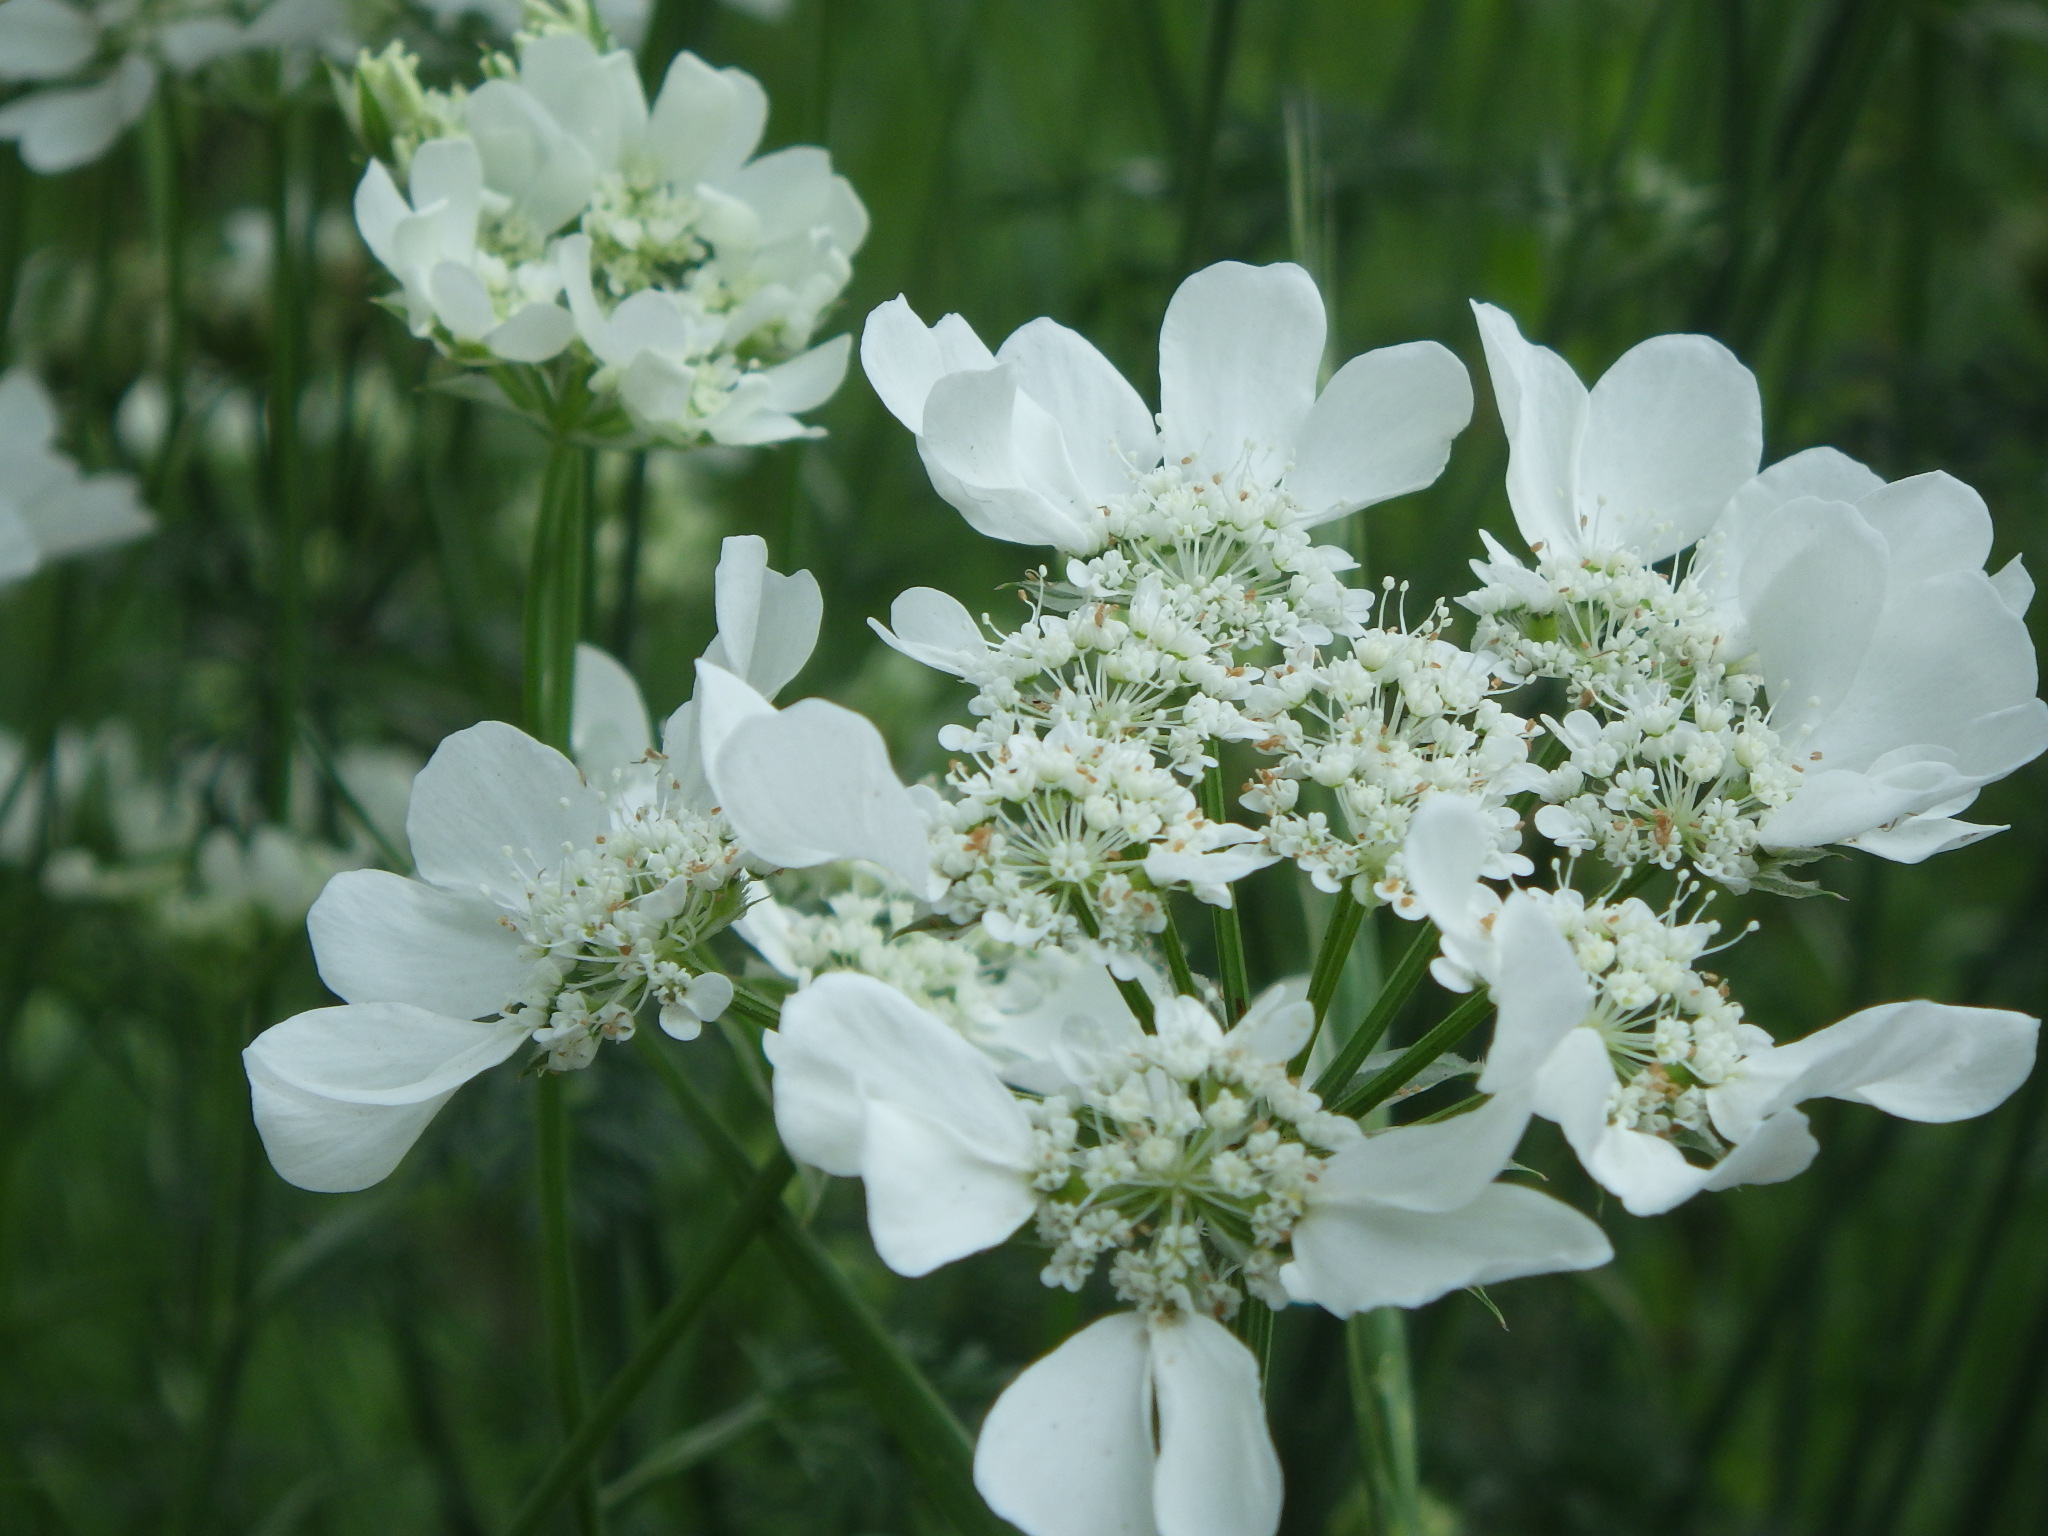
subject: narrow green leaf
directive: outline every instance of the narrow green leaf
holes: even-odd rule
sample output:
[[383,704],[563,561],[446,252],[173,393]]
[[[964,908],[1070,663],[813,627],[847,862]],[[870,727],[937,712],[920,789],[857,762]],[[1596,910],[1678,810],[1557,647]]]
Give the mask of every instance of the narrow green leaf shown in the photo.
[[[563,1431],[573,1443],[583,1420],[584,1395],[569,1211],[569,1126],[560,1073],[542,1072],[537,1087],[537,1157],[543,1254],[542,1275],[554,1393]],[[572,1511],[579,1536],[597,1536],[604,1528],[586,1458],[580,1476],[574,1477]]]
[[[507,1536],[530,1536],[570,1490],[589,1478],[595,1457],[669,1354],[707,1304],[745,1249],[779,1208],[780,1198],[796,1169],[786,1153],[779,1152],[755,1174],[738,1203],[705,1247],[692,1275],[651,1324],[638,1346],[552,1461],[507,1528]],[[607,1488],[603,1505],[617,1501]]]
[[1314,1091],[1326,1100],[1346,1084],[1386,1032],[1419,983],[1429,963],[1437,941],[1436,928],[1425,922],[1385,983],[1370,1010],[1314,1084]]
[[1482,990],[1475,993],[1401,1055],[1398,1060],[1354,1090],[1343,1095],[1331,1107],[1338,1113],[1360,1117],[1383,1103],[1430,1064],[1469,1034],[1492,1010],[1492,999]]

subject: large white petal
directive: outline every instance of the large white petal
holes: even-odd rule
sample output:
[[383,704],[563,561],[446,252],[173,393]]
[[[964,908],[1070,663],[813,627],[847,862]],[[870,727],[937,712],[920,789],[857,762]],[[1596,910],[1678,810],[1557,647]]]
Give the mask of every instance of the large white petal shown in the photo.
[[1857,834],[1847,840],[1850,845],[1897,863],[1915,864],[1941,853],[1953,851],[2009,829],[2009,824],[1977,824],[1932,814],[1909,816],[1895,825]]
[[1527,1091],[1498,1094],[1475,1110],[1437,1123],[1406,1126],[1380,1132],[1344,1149],[1329,1162],[1310,1197],[1310,1207],[1375,1205],[1433,1214],[1466,1206],[1507,1164],[1530,1117]]
[[2035,595],[2035,585],[2025,566],[2023,556],[2016,555],[1989,578],[2002,603],[2017,617],[2024,618]]
[[805,569],[786,576],[767,568],[767,543],[756,535],[725,538],[714,580],[718,632],[703,659],[740,677],[766,698],[771,698],[800,672],[814,650],[822,616],[822,599],[816,578]]
[[1001,345],[996,358],[1011,367],[1022,389],[1058,423],[1070,463],[1085,493],[1102,502],[1130,492],[1133,473],[1152,470],[1159,461],[1158,436],[1144,401],[1116,369],[1089,341],[1049,318],[1039,318],[1018,329]]
[[1475,301],[1473,305],[1502,423],[1510,448],[1506,485],[1516,524],[1530,548],[1541,553],[1570,554],[1583,546],[1578,520],[1577,495],[1579,454],[1588,414],[1588,393],[1568,363],[1555,352],[1528,342],[1505,310]]
[[1014,543],[1047,543],[1071,552],[1088,552],[1098,541],[1095,516],[1073,470],[1057,421],[1041,406],[1020,391],[1014,369],[1003,364],[987,370],[955,372],[936,380],[925,400],[919,448],[936,488],[979,533]]
[[487,285],[476,268],[460,262],[445,260],[433,266],[427,274],[427,292],[437,318],[458,341],[479,342],[497,327],[495,308]]
[[634,676],[615,658],[597,646],[580,642],[576,648],[571,736],[572,753],[579,768],[595,783],[606,784],[614,771],[643,759],[653,744],[646,705]]
[[1773,724],[1798,752],[1805,746],[1798,727],[1824,722],[1858,676],[1883,607],[1888,559],[1882,538],[1849,506],[1804,498],[1784,508],[1752,545],[1743,563],[1740,596],[1773,707]]
[[983,1423],[974,1454],[974,1484],[992,1510],[1030,1536],[1156,1536],[1152,1505],[1154,1451],[1151,1428],[1150,1349],[1145,1322],[1132,1313],[1115,1313],[1091,1324],[1025,1370],[997,1399]]
[[1403,847],[1405,878],[1425,913],[1447,937],[1470,944],[1477,940],[1479,918],[1488,905],[1479,875],[1497,846],[1493,825],[1476,803],[1464,796],[1437,794],[1427,797],[1414,813]]
[[94,55],[100,30],[90,15],[55,0],[10,0],[0,6],[0,80],[56,79],[71,74]]
[[861,715],[821,699],[808,699],[768,717],[753,718],[736,729],[705,764],[713,791],[743,846],[754,856],[786,868],[801,868],[840,859],[866,859],[886,867],[922,896],[932,887],[926,821],[915,799],[895,776],[880,732]]
[[1592,1002],[1591,983],[1550,914],[1533,898],[1519,891],[1508,899],[1494,923],[1495,973],[1491,988],[1498,1012],[1493,1040],[1477,1087],[1486,1094],[1527,1087],[1544,1061],[1569,1030],[1584,1021]]
[[999,1245],[1032,1215],[1036,1203],[1018,1163],[1025,1151],[1012,1158],[994,1157],[965,1136],[957,1124],[879,1098],[866,1104],[860,1170],[866,1192],[868,1222],[877,1255],[897,1274],[916,1278],[963,1257]]
[[444,890],[382,870],[355,870],[333,876],[307,915],[308,930],[321,976],[330,989],[349,1003],[402,1002],[462,1020],[498,1013],[517,991],[529,971],[519,936],[502,922],[498,907],[480,898]]
[[412,209],[380,160],[371,159],[367,165],[354,195],[353,208],[359,231],[374,256],[395,276],[399,276],[395,233],[401,220],[410,215]]
[[727,177],[737,171],[755,150],[765,126],[768,105],[765,93],[754,78],[738,68],[714,68],[687,50],[672,59],[649,117],[645,148],[670,184],[680,186]]
[[393,1169],[446,1098],[467,1081],[510,1056],[527,1035],[522,1027],[455,1020],[402,1004],[380,1003],[314,1010],[294,1016],[260,1034],[243,1052],[259,1134],[278,1174],[302,1188],[330,1192],[357,1190],[379,1181]]
[[1154,1515],[1159,1536],[1272,1536],[1280,1519],[1283,1491],[1281,1467],[1268,1430],[1257,1362],[1245,1345],[1212,1318],[1183,1316],[1149,1325],[1153,1387],[1158,1411],[1159,1449],[1153,1481]]
[[795,357],[766,369],[762,375],[770,387],[764,397],[766,408],[786,414],[793,414],[814,409],[830,399],[843,381],[851,354],[852,337],[841,334]]
[[541,363],[557,355],[575,339],[578,330],[570,313],[557,303],[536,300],[523,306],[509,318],[484,331],[481,338],[484,346],[496,356],[512,362]]
[[862,330],[861,357],[864,371],[887,409],[914,433],[922,431],[925,404],[933,385],[948,373],[993,368],[996,359],[961,316],[949,313],[927,328],[901,295],[872,310]]
[[1591,391],[1579,467],[1579,513],[1590,522],[1583,539],[1589,546],[1631,549],[1646,560],[1660,560],[1699,539],[1733,495],[1757,473],[1762,444],[1761,400],[1754,377],[1726,347],[1702,335],[1665,335],[1642,342],[1618,359]]
[[1808,770],[1790,802],[1769,812],[1759,823],[1760,845],[1773,849],[1815,848],[1864,835],[1920,808],[1921,797],[1912,787],[1888,783],[1865,773],[1848,770]]
[[1763,470],[1736,491],[1694,556],[1689,573],[1718,603],[1733,603],[1740,588],[1741,568],[1750,546],[1786,505],[1805,498],[1854,504],[1886,483],[1876,473],[1833,448],[1819,447],[1796,453]]
[[1951,570],[1924,577],[1893,565],[1891,589],[1853,683],[1815,737],[1828,765],[1845,768],[1879,767],[1879,760],[1902,746],[1946,748],[1979,784],[2009,771],[2039,751],[2036,656],[2030,634],[1979,570]]
[[1948,571],[1981,571],[1990,555],[1993,534],[1991,516],[1982,498],[1972,487],[1938,470],[1874,488],[1857,501],[1858,510],[1884,537],[1895,566],[1920,578]]
[[1304,509],[1306,525],[1312,526],[1432,484],[1443,471],[1453,440],[1469,422],[1474,399],[1469,374],[1454,354],[1436,342],[1417,342],[1377,349],[1349,360],[1329,381],[1301,426],[1286,487]]
[[1259,484],[1276,485],[1293,456],[1298,434],[1313,405],[1326,332],[1325,310],[1314,282],[1302,268],[1289,262],[1257,267],[1221,261],[1183,280],[1166,310],[1160,338],[1161,426],[1168,460],[1187,459],[1202,470],[1229,475],[1242,471]]
[[417,872],[430,883],[461,892],[482,891],[503,903],[520,901],[524,887],[519,871],[552,868],[567,844],[586,847],[608,826],[605,805],[566,757],[508,724],[487,721],[446,737],[415,781],[407,818],[407,832]]
[[870,618],[870,627],[894,650],[937,670],[962,678],[986,661],[990,645],[969,610],[954,597],[938,589],[918,587],[905,590],[892,602],[890,620],[893,630]]
[[145,534],[154,527],[154,518],[142,507],[134,480],[126,475],[110,473],[82,477],[68,472],[58,483],[28,501],[22,511],[46,560],[122,543]]
[[1709,1091],[1716,1127],[1733,1140],[1747,1138],[1758,1123],[1801,1100],[1826,1096],[1870,1104],[1903,1118],[1939,1123],[1974,1117],[1993,1109],[2023,1082],[2033,1063],[2039,1022],[2022,1013],[1914,1000],[1865,1009],[1800,1040],[1749,1059],[1735,1078]]
[[0,139],[17,140],[23,163],[39,174],[60,174],[100,159],[120,133],[144,113],[156,87],[156,68],[138,53],[125,54],[112,74],[97,83],[81,88],[39,90],[0,107]]
[[1319,1207],[1294,1229],[1293,1260],[1281,1273],[1290,1294],[1343,1316],[1384,1306],[1419,1307],[1455,1289],[1545,1273],[1598,1267],[1612,1259],[1612,1249],[1598,1225],[1560,1201],[1521,1186],[1496,1183],[1485,1186],[1469,1204],[1447,1213],[1425,1213],[1368,1205]]
[[879,1255],[900,1273],[915,1275],[1001,1242],[1030,1216],[1035,1203],[1029,1184],[1031,1133],[1023,1112],[988,1060],[953,1029],[889,986],[864,975],[839,971],[822,977],[786,1002],[779,1031],[772,1039],[777,1127],[792,1154],[831,1173],[859,1173],[867,1187],[870,1227]]

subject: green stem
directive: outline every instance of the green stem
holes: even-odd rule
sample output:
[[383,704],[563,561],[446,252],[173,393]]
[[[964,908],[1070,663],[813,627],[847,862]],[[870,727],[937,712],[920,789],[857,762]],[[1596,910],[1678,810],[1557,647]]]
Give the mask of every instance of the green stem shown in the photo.
[[1354,1091],[1346,1094],[1330,1106],[1336,1113],[1361,1117],[1391,1097],[1425,1067],[1452,1048],[1484,1020],[1493,1007],[1491,997],[1483,989],[1476,992],[1386,1068]]
[[[1111,979],[1130,1010],[1137,1019],[1144,1032],[1153,1033],[1155,1026],[1154,1004],[1140,980],[1120,978],[1111,970]],[[1100,939],[1099,927],[1087,905],[1086,895],[1076,889],[1070,896],[1070,907],[1083,930],[1091,939]]]
[[1314,1091],[1326,1100],[1347,1083],[1386,1032],[1419,983],[1432,956],[1437,937],[1434,927],[1425,922],[1383,985],[1370,1010],[1314,1084]]
[[[537,1153],[543,1252],[543,1284],[555,1399],[563,1431],[573,1445],[585,1413],[569,1214],[569,1124],[561,1074],[543,1070],[538,1085],[538,1136]],[[595,1487],[587,1461],[574,1481],[572,1507],[579,1536],[595,1536],[602,1528]]]
[[1176,923],[1169,912],[1167,925],[1162,935],[1162,944],[1168,964],[1170,977],[1177,993],[1184,996],[1199,996],[1198,988]]
[[1269,1384],[1276,1314],[1273,1308],[1256,1298],[1247,1298],[1237,1317],[1237,1332],[1257,1362],[1262,1390]]
[[[346,781],[328,746],[309,718],[301,721],[302,741],[331,790],[372,840],[389,868],[402,874],[411,873],[413,863],[406,853],[398,848],[378,824]],[[4,809],[0,809],[0,820],[4,820]]]
[[151,229],[162,266],[164,333],[162,378],[167,410],[162,437],[147,475],[147,498],[160,515],[167,511],[172,485],[172,468],[182,443],[186,398],[185,379],[186,331],[183,217],[175,91],[167,81],[155,93],[143,138]]
[[[1231,905],[1212,909],[1220,981],[1229,1022],[1233,1023],[1242,1016],[1249,1004],[1249,982],[1239,913],[1233,891]],[[1227,820],[1225,787],[1220,759],[1222,743],[1211,741],[1209,754],[1217,759],[1204,774],[1202,798],[1204,816],[1220,826]]]
[[1321,1031],[1332,999],[1339,985],[1365,916],[1365,908],[1353,897],[1348,881],[1339,894],[1313,964],[1308,996],[1315,1017],[1310,1036],[1290,1064],[1290,1071],[1297,1076],[1304,1073]]
[[1352,1316],[1346,1323],[1348,1371],[1361,1466],[1372,1509],[1371,1528],[1377,1536],[1420,1536],[1422,1519],[1414,1408],[1405,1319],[1399,1308],[1382,1308]]
[[[530,1536],[573,1486],[590,1478],[593,1459],[763,1226],[771,1217],[796,1169],[786,1154],[778,1152],[756,1175],[699,1258],[694,1273],[657,1316],[626,1365],[619,1371],[556,1455],[507,1528],[507,1536]],[[649,1036],[649,1044],[657,1053],[661,1047]]]
[[572,715],[575,648],[582,634],[586,552],[585,523],[588,516],[586,450],[558,436],[551,442],[543,480],[525,603],[525,706],[529,731],[537,738],[566,752],[569,746]]
[[[963,1536],[1011,1536],[1010,1528],[990,1513],[972,1484],[973,1441],[924,1375],[889,1334],[816,1239],[779,1203],[772,1211],[765,1236],[791,1282],[805,1298],[878,1415],[890,1429],[943,1514]],[[757,1174],[751,1160],[661,1043],[643,1031],[645,1053],[712,1156],[735,1186],[747,1185]]]
[[[266,419],[272,510],[273,569],[271,585],[274,625],[266,794],[268,813],[280,823],[288,818],[294,752],[303,702],[307,615],[305,576],[306,505],[298,408],[304,384],[306,306],[292,206],[293,185],[304,159],[305,114],[289,100],[280,108],[272,157],[271,220],[270,370]],[[183,381],[169,382],[174,392]]]
[[643,451],[630,455],[622,503],[622,543],[618,566],[615,616],[612,637],[613,652],[623,665],[630,666],[638,614],[638,584],[644,538],[647,491],[647,453]]

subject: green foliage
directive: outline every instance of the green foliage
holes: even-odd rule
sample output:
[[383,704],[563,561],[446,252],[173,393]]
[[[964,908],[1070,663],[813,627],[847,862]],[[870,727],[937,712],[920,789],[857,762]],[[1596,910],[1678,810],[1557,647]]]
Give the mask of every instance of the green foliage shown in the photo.
[[[988,338],[1043,313],[1083,330],[1142,382],[1165,298],[1188,268],[1219,257],[1304,260],[1332,303],[1331,359],[1418,336],[1444,340],[1484,377],[1466,299],[1497,300],[1590,375],[1643,335],[1702,328],[1733,344],[1762,377],[1772,457],[1832,442],[1892,477],[1942,465],[1986,494],[2007,556],[2048,554],[2048,7],[1988,0],[1386,0],[1211,0],[801,0],[781,24],[696,0],[658,0],[646,72],[683,45],[757,73],[775,102],[769,142],[825,142],[875,216],[838,329],[901,290],[927,319],[957,308]],[[260,919],[200,939],[141,902],[55,895],[49,855],[115,836],[89,794],[63,818],[10,791],[0,898],[0,1530],[45,1533],[501,1531],[561,1443],[543,1325],[529,1083],[493,1072],[455,1099],[390,1183],[364,1195],[308,1196],[277,1181],[256,1144],[238,1052],[260,1027],[324,999],[299,928]],[[41,576],[0,599],[0,714],[31,766],[62,759],[75,730],[127,721],[152,773],[222,742],[256,789],[204,802],[237,839],[291,813],[338,841],[366,816],[316,742],[429,749],[450,729],[518,714],[523,586],[547,449],[521,422],[439,389],[427,350],[372,301],[383,289],[349,222],[356,140],[316,80],[290,108],[210,105],[189,86],[103,163],[55,180],[0,162],[0,348],[50,382],[82,462],[141,474],[162,520],[153,541]],[[1827,1105],[1820,1163],[1795,1184],[1703,1199],[1655,1222],[1604,1211],[1620,1255],[1608,1270],[1517,1284],[1436,1304],[1399,1337],[1299,1309],[1278,1319],[1269,1379],[1294,1531],[1381,1531],[1383,1420],[1354,1421],[1348,1376],[1412,1369],[1422,1452],[1401,1528],[1511,1535],[2029,1533],[2048,1520],[2048,1093],[2039,1079],[1982,1122],[1928,1129]],[[997,1388],[1094,1304],[1039,1287],[1028,1254],[985,1255],[915,1283],[891,1278],[869,1252],[855,1190],[805,1177],[637,1400],[595,1470],[612,1531],[936,1532],[957,1489],[919,1478],[884,1424],[975,1422]],[[830,436],[770,453],[595,458],[584,630],[630,659],[658,713],[680,701],[710,630],[709,569],[720,533],[754,532],[825,585],[827,638],[801,684],[874,714],[909,774],[933,769],[951,686],[873,643],[863,623],[913,583],[998,606],[1030,553],[979,540],[931,493],[910,441],[856,376],[823,414]],[[2010,833],[1914,869],[1837,859],[1816,873],[1854,901],[1788,905],[1730,960],[1754,1016],[1787,1037],[1879,1000],[1918,995],[2042,1010],[2048,771],[2038,764],[1985,797]],[[573,1128],[570,1232],[592,1400],[727,1228],[741,1193],[654,1073],[622,1054],[563,1083]],[[1374,513],[1358,545],[1426,593],[1453,590],[1481,527],[1506,527],[1499,426],[1486,404],[1435,489]],[[1308,971],[1329,901],[1275,869],[1243,891],[1249,983]],[[774,1151],[759,1088],[718,1036],[667,1051],[760,1166]],[[1369,1008],[1385,925],[1351,969],[1317,976],[1335,1027],[1409,1043],[1435,1014]],[[945,1403],[905,1386],[884,1415],[842,1362],[862,1350],[919,1364]],[[814,1309],[777,1266],[788,1247],[831,1257],[846,1281]],[[1534,1161],[1583,1209],[1599,1203],[1568,1157],[1538,1141]]]

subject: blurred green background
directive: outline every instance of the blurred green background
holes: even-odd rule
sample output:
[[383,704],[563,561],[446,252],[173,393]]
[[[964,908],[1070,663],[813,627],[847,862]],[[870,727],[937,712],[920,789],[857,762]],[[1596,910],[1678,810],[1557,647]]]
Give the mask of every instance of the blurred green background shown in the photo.
[[[288,97],[253,77],[203,91],[188,82],[99,166],[47,180],[0,154],[0,294],[12,295],[4,352],[50,382],[82,460],[145,472],[162,531],[128,550],[47,573],[0,599],[0,718],[12,734],[0,867],[0,1531],[481,1534],[499,1529],[555,1440],[536,1303],[530,1085],[498,1072],[463,1092],[385,1187],[318,1197],[282,1185],[254,1142],[237,1051],[262,1026],[322,999],[298,922],[327,855],[374,846],[340,785],[388,825],[407,772],[447,730],[517,710],[519,578],[540,460],[522,425],[423,388],[431,359],[368,299],[381,290],[346,211],[360,163],[319,80]],[[1495,300],[1591,377],[1646,334],[1696,328],[1728,341],[1762,378],[1771,457],[1831,442],[1891,477],[1945,467],[1986,494],[2008,555],[2048,558],[2048,6],[2019,0],[800,0],[780,19],[696,0],[658,0],[645,52],[650,75],[679,46],[755,71],[775,101],[769,143],[825,142],[875,217],[840,326],[900,291],[928,318],[957,308],[991,341],[1040,313],[1081,329],[1148,389],[1159,313],[1181,275],[1218,257],[1307,263],[1332,306],[1332,356],[1434,336],[1472,365],[1482,404],[1437,487],[1371,514],[1369,566],[1454,594],[1481,526],[1505,530],[1504,452],[1465,301]],[[1818,1165],[1792,1185],[1704,1198],[1652,1222],[1626,1218],[1539,1141],[1535,1160],[1617,1240],[1611,1269],[1498,1287],[1502,1319],[1456,1295],[1413,1321],[1424,1476],[1442,1532],[1885,1535],[2048,1530],[2048,1093],[2039,1077],[1993,1116],[1941,1129],[1825,1105]],[[775,452],[604,463],[594,636],[628,655],[658,712],[681,700],[709,628],[709,570],[720,534],[753,531],[825,584],[828,637],[802,684],[875,714],[908,773],[936,766],[932,730],[961,700],[863,628],[907,584],[989,595],[1034,554],[976,539],[928,489],[911,443],[856,374],[824,414],[828,438]],[[635,1413],[603,1467],[618,1532],[902,1532],[942,1528],[767,1259],[753,1255]],[[1751,1014],[1783,1037],[1906,995],[2041,1010],[2048,950],[2040,764],[1985,797],[2012,832],[1916,869],[1848,859],[1826,867],[1843,900],[1759,906],[1767,926],[1726,961]],[[656,1084],[627,1052],[574,1079],[581,1297],[599,1373],[616,1364],[729,1200]],[[971,1425],[1006,1378],[1098,1303],[1043,1291],[1028,1253],[989,1254],[917,1283],[890,1278],[869,1253],[855,1188],[812,1186],[818,1228]],[[1282,1322],[1272,1410],[1290,1481],[1285,1530],[1366,1536],[1339,1326],[1299,1308]],[[1266,979],[1303,966],[1316,902],[1269,874],[1253,906],[1254,964]],[[738,1084],[727,1106],[765,1152],[771,1131]],[[442,41],[429,69],[468,72],[475,46]],[[730,1058],[707,1043],[687,1060],[715,1081]]]

